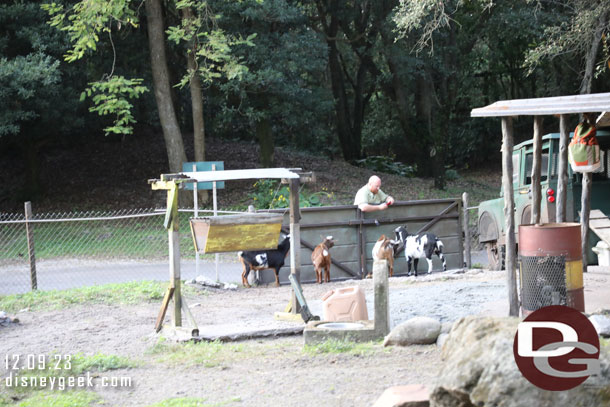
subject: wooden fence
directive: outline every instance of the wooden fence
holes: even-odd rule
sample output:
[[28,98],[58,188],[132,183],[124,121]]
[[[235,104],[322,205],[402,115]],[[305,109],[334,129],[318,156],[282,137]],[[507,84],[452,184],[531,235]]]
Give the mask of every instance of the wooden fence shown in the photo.
[[[336,242],[335,246],[330,250],[333,263],[331,270],[331,280],[339,280],[353,278],[363,278],[372,268],[372,249],[376,241],[383,234],[394,239],[394,229],[399,226],[406,225],[410,234],[429,232],[436,234],[442,241],[448,269],[462,268],[464,263],[462,224],[462,199],[440,199],[438,200],[407,201],[397,202],[385,211],[363,213],[354,205],[326,207],[301,208],[300,228],[301,232],[301,282],[315,282],[315,273],[311,260],[312,249],[326,236],[332,235]],[[404,253],[401,253],[395,261],[394,275],[405,275],[407,271]],[[280,283],[287,283],[290,270],[288,258],[280,273]],[[263,283],[274,281],[273,271],[263,271],[260,276]],[[434,271],[442,271],[442,262],[434,255],[433,260]],[[418,272],[426,273],[428,265],[424,260],[419,262]],[[288,212],[284,213],[283,229],[288,233],[289,217]],[[288,210],[271,210],[282,213]]]

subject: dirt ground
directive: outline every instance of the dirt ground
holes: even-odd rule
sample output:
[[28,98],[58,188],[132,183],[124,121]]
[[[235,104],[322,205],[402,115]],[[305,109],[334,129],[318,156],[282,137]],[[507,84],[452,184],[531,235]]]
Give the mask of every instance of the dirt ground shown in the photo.
[[[215,354],[203,357],[194,347],[170,344],[159,347],[160,338],[153,330],[160,303],[148,303],[132,306],[88,305],[54,311],[32,312],[25,310],[16,315],[22,323],[0,329],[1,354],[13,355],[93,354],[122,355],[137,363],[136,367],[102,372],[97,377],[131,377],[132,385],[119,388],[93,388],[109,406],[147,406],[167,399],[190,397],[205,399],[207,405],[250,406],[369,406],[390,386],[419,383],[431,386],[441,366],[440,353],[435,345],[384,348],[379,344],[369,345],[364,353],[346,352],[341,353],[305,352],[301,335],[270,339],[250,340],[218,346]],[[468,314],[507,315],[507,305],[503,272],[471,271],[463,274],[434,273],[428,276],[391,278],[390,283],[391,318],[394,325],[415,315],[432,316],[448,323]],[[282,286],[223,291],[206,289],[186,298],[202,333],[226,333],[295,326],[295,323],[274,321],[273,312],[283,310],[290,297],[290,287]],[[585,275],[587,312],[610,307],[607,295],[610,284],[610,270],[596,270]],[[370,309],[372,301],[372,280],[354,280],[320,285],[305,285],[304,293],[314,313],[320,313],[322,296],[328,289],[358,284],[365,290]],[[194,354],[185,358],[163,356],[169,352],[176,353],[177,348]],[[2,378],[7,370],[0,370]]]

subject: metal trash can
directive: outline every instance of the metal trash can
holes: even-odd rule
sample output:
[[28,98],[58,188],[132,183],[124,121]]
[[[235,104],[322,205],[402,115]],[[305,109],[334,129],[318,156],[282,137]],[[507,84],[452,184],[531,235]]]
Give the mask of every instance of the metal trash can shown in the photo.
[[519,264],[521,305],[522,315],[526,316],[543,307],[551,305],[564,305],[584,312],[584,305],[583,268],[581,246],[581,229],[579,223],[553,223],[538,225],[519,225]]

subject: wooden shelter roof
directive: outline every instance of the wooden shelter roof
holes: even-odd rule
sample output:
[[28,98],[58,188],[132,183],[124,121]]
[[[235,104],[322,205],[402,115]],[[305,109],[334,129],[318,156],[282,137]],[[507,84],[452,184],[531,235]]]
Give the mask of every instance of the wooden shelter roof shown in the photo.
[[254,179],[279,179],[283,178],[290,179],[299,179],[299,174],[288,169],[284,168],[265,168],[263,169],[252,169],[234,170],[212,171],[184,172],[179,173],[199,182],[226,181],[231,180]]
[[498,101],[485,107],[475,108],[471,110],[471,117],[497,117],[508,116],[531,115],[535,116],[595,112],[603,113],[597,118],[598,126],[610,125],[610,93],[591,94],[527,99],[521,99]]

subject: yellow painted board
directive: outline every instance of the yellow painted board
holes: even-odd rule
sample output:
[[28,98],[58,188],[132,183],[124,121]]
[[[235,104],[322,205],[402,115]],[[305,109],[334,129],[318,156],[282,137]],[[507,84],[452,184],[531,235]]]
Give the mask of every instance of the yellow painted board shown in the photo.
[[583,287],[583,267],[582,260],[575,260],[566,262],[566,286],[567,290],[575,290]]
[[252,250],[275,249],[277,248],[281,226],[281,224],[258,224],[256,225],[246,225],[216,226],[210,227],[205,247],[205,253],[226,252],[245,250]]

